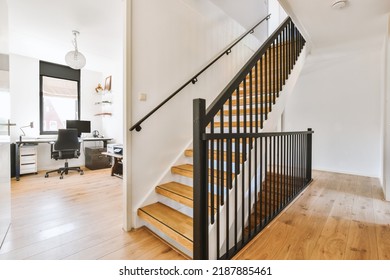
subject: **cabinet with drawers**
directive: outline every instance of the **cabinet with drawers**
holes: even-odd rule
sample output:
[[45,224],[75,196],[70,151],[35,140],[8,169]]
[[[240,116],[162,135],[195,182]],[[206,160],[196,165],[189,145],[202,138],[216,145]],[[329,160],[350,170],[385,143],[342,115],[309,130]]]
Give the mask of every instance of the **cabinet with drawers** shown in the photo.
[[37,172],[37,145],[25,145],[20,147],[20,174],[38,173]]

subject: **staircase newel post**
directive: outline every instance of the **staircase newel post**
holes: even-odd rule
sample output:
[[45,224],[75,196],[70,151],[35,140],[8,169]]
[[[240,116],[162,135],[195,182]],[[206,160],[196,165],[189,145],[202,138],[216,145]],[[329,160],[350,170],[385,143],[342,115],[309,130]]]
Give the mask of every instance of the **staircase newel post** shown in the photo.
[[206,112],[206,101],[203,99],[194,99],[193,104],[193,164],[194,167],[193,182],[194,195],[193,204],[193,260],[207,260],[209,256],[208,226],[209,222],[208,217],[208,199],[207,176],[207,158],[206,141],[202,138],[206,130],[205,118]]
[[307,141],[306,161],[306,181],[309,182],[312,180],[312,129],[310,128],[308,128]]

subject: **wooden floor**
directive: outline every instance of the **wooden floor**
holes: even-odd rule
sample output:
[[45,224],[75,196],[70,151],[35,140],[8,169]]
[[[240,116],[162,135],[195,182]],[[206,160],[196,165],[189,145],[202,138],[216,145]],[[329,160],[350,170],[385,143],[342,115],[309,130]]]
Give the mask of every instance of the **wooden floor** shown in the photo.
[[235,259],[242,259],[313,260],[340,260],[344,259],[355,260],[365,260],[390,259],[390,202],[385,202],[378,179],[341,174],[322,172],[313,172],[314,181],[300,197],[246,248]]
[[[0,259],[166,259],[184,259],[184,257],[169,247],[145,228],[129,233],[122,231],[122,180],[116,177],[111,177],[109,169],[93,171],[86,170],[85,175],[81,176],[75,173],[71,173],[61,180],[54,175],[47,179],[43,178],[43,174],[23,176],[19,182],[12,181],[12,225],[10,231],[0,252]],[[314,181],[301,196],[244,250],[236,259],[390,259],[390,203],[383,200],[383,195],[377,179],[372,178],[313,171]]]
[[0,251],[0,259],[38,259],[42,260],[51,259],[116,259],[183,259],[184,257],[165,244],[148,230],[144,228],[129,233],[122,231],[122,179],[110,176],[110,169],[91,171],[85,168],[85,173],[82,177],[76,173],[69,173],[61,181],[55,173],[45,180],[44,174],[22,176],[19,182],[12,180],[12,224],[10,230]]

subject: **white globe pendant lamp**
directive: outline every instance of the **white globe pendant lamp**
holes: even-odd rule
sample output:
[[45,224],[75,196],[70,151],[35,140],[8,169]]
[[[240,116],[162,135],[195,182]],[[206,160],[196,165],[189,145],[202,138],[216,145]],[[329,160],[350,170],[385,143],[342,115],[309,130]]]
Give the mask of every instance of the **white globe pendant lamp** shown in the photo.
[[78,32],[80,31],[73,30],[72,32],[74,36],[74,40],[72,42],[74,46],[75,50],[70,51],[66,54],[65,59],[66,64],[70,67],[77,70],[82,68],[84,67],[86,63],[86,59],[84,55],[80,52],[78,51],[77,42],[77,35],[81,34]]

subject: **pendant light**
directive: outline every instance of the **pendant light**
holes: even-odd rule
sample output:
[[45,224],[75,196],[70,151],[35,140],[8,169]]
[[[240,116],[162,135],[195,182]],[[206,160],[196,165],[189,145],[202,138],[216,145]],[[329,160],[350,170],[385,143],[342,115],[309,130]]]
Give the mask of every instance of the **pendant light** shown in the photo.
[[78,32],[80,31],[73,30],[72,32],[74,36],[74,40],[72,42],[75,50],[74,51],[70,51],[66,54],[65,59],[66,64],[70,67],[77,70],[82,68],[84,67],[86,63],[86,59],[84,55],[80,52],[78,51],[77,42],[77,35],[81,34]]

